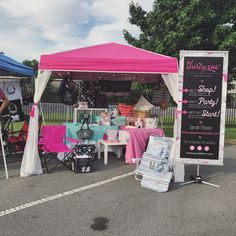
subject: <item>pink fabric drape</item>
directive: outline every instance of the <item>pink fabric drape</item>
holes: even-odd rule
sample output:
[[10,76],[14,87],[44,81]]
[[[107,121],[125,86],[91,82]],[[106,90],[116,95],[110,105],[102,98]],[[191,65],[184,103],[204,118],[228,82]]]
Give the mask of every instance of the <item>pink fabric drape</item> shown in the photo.
[[159,128],[154,129],[138,128],[129,128],[123,127],[122,130],[124,130],[128,131],[130,136],[129,137],[128,143],[127,143],[125,156],[126,160],[129,164],[133,164],[132,159],[133,158],[141,158],[145,150],[149,136],[153,134],[156,135],[160,136],[164,136],[164,132],[163,129]]

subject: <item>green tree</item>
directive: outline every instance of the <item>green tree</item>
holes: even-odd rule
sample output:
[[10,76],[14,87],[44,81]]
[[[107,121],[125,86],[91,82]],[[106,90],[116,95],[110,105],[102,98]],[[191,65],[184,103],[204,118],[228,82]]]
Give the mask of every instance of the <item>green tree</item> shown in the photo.
[[38,68],[39,62],[37,60],[33,59],[34,60],[25,60],[24,59],[23,64],[30,67],[34,69],[35,74],[36,78],[38,73]]
[[[58,96],[56,88],[54,87],[52,83],[55,79],[55,76],[51,76],[46,87],[42,97],[42,101],[49,101],[51,102],[58,101]],[[34,59],[32,60],[27,60],[27,59],[23,61],[23,64],[34,69],[35,74],[35,78],[37,77],[38,73],[38,69],[39,63],[38,61]],[[22,92],[25,97],[30,96],[30,95],[33,96],[34,92],[34,78],[30,78],[31,82],[32,82],[32,86],[22,86]]]
[[236,79],[236,0],[210,0],[206,1],[200,0],[154,0],[153,9],[149,12],[144,11],[140,5],[131,2],[129,6],[129,14],[130,12],[129,22],[133,25],[138,26],[140,33],[138,38],[133,37],[131,33],[126,30],[123,31],[124,37],[127,42],[137,47],[171,56],[178,57],[180,50],[225,50],[229,51],[229,84],[228,89],[232,88],[231,82]]

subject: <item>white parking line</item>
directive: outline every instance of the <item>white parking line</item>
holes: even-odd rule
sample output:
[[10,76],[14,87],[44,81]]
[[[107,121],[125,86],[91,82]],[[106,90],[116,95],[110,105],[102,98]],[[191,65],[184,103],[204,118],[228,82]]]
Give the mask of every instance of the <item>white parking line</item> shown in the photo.
[[108,183],[124,178],[134,174],[133,170],[132,172],[127,173],[122,175],[116,176],[102,181],[95,183],[69,191],[64,192],[57,194],[44,198],[31,202],[23,204],[19,206],[14,207],[10,209],[6,210],[0,212],[0,217],[3,216],[8,215],[21,210],[35,206],[41,204],[58,199],[63,197],[90,189]]

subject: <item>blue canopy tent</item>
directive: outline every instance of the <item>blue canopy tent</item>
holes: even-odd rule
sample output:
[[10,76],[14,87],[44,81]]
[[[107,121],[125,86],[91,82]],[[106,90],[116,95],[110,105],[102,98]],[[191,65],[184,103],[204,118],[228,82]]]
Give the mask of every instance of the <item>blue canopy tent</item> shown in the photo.
[[[14,77],[34,77],[35,75],[34,70],[31,68],[22,64],[11,58],[6,56],[2,53],[0,53],[0,76],[7,77],[11,76]],[[5,154],[2,136],[2,124],[0,121],[0,141],[5,170],[6,176],[7,179],[8,177],[8,172]]]
[[0,76],[8,76],[25,77],[33,77],[35,76],[34,71],[33,69],[27,66],[26,66],[19,62],[11,58],[6,56],[2,53],[0,53]]

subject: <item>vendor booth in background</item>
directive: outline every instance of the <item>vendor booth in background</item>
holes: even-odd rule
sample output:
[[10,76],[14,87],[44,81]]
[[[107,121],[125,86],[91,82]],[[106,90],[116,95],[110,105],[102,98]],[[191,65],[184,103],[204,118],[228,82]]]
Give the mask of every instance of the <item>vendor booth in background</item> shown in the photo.
[[[35,76],[33,69],[18,62],[2,53],[0,53],[0,86],[3,90],[10,101],[8,108],[5,112],[5,114],[9,114],[9,118],[6,125],[8,125],[11,120],[23,120],[24,115],[22,111],[22,98],[20,86],[19,79],[31,77]],[[1,128],[1,140],[4,163],[6,174],[7,179],[8,177],[7,165],[5,158],[5,147],[3,146],[2,133],[3,132],[6,145],[8,145],[8,137],[9,139],[8,127],[3,125]],[[0,125],[2,126],[2,121]],[[26,143],[26,139],[24,143]],[[22,149],[23,150],[24,146]]]
[[8,77],[6,76],[15,77],[33,77],[35,76],[34,71],[33,69],[27,66],[26,66],[19,62],[7,56],[3,53],[0,53],[0,76]]
[[[163,79],[165,84],[174,100],[177,103],[178,64],[177,59],[167,56],[151,52],[131,46],[114,43],[109,43],[72,50],[48,55],[42,55],[40,60],[38,77],[35,81],[35,85],[36,91],[34,97],[34,103],[31,114],[29,129],[29,138],[28,138],[24,153],[20,173],[21,177],[39,174],[43,173],[38,153],[38,148],[37,144],[38,140],[38,116],[39,112],[38,108],[38,104],[49,79],[51,75],[59,76],[63,77],[68,75],[70,79],[75,81],[78,80],[87,83],[95,81],[119,81],[119,83],[130,81],[143,82],[151,82],[155,83]],[[184,173],[183,166],[176,166],[175,179],[182,182]],[[87,99],[87,101],[91,106],[94,100],[92,96],[91,100]],[[85,94],[83,91],[81,95]]]
[[35,76],[34,71],[33,69],[7,56],[3,53],[0,53],[0,86],[10,101],[10,103],[8,107],[8,110],[4,113],[8,113],[13,116],[17,115],[21,117],[19,118],[23,121],[22,106],[23,101],[21,92],[20,81],[24,80],[30,77],[34,77]]
[[14,120],[23,120],[24,118],[22,108],[22,96],[20,84],[19,79],[18,80],[14,78],[15,79],[0,79],[0,87],[8,98],[10,102],[6,110],[4,111],[3,115],[6,114],[10,114],[12,115]]

